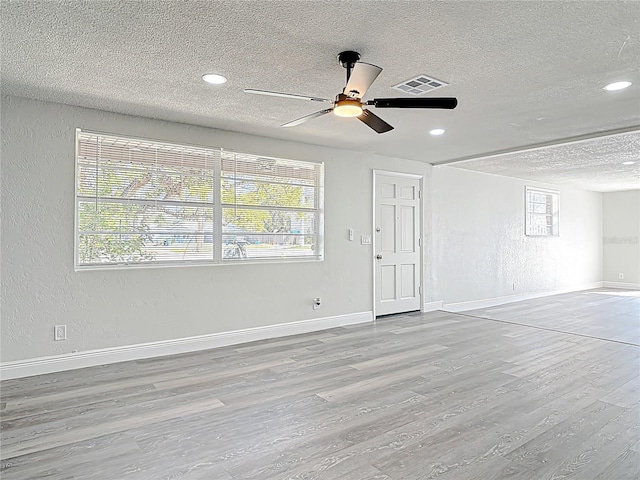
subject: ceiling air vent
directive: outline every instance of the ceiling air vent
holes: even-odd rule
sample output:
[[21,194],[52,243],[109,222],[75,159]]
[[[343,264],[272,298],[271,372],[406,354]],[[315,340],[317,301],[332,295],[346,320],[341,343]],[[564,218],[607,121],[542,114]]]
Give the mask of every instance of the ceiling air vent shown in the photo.
[[391,88],[413,95],[420,95],[434,90],[448,85],[448,83],[436,79],[427,75],[419,75],[394,86]]

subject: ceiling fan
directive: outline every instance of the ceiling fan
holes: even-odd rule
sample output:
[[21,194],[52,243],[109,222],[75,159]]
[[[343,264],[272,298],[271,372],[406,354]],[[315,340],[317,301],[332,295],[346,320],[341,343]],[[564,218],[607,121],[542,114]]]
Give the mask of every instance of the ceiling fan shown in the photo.
[[323,98],[253,89],[245,89],[244,92],[248,93],[305,100],[332,104],[331,107],[302,117],[281,126],[284,127],[293,127],[332,112],[336,115],[342,117],[356,117],[379,134],[391,131],[395,128],[364,107],[371,106],[378,108],[421,108],[454,109],[457,105],[457,99],[452,97],[430,98],[381,98],[365,101],[361,100],[369,88],[381,72],[383,68],[367,63],[359,62],[360,54],[354,51],[343,51],[338,56],[339,63],[347,70],[347,82],[342,92],[336,96],[335,100]]

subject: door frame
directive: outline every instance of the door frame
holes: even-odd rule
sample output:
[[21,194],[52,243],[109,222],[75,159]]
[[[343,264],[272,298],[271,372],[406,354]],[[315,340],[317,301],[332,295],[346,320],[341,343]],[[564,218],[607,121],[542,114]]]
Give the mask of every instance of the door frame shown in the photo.
[[373,318],[375,323],[376,317],[376,298],[377,293],[376,288],[376,234],[375,230],[376,226],[376,181],[378,175],[391,176],[393,177],[418,179],[420,192],[419,201],[418,223],[420,244],[419,258],[420,264],[420,312],[424,311],[424,300],[425,296],[424,279],[424,253],[425,243],[423,235],[424,187],[424,175],[373,169],[372,220],[372,259],[371,257],[373,271],[372,280],[372,293],[373,291],[372,306]]

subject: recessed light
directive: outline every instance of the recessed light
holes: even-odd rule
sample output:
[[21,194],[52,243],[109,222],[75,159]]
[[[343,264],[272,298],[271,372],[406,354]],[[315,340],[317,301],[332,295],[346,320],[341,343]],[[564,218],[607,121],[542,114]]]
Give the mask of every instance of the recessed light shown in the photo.
[[429,131],[430,134],[434,136],[438,136],[444,134],[445,132],[445,130],[443,129],[433,129]]
[[602,88],[607,91],[614,91],[624,89],[632,85],[632,82],[628,81],[619,81],[621,82],[616,82],[606,85],[606,86]]
[[636,163],[635,161],[626,161],[621,163],[623,164],[621,165],[632,165]]
[[205,82],[218,85],[220,84],[224,84],[227,80],[224,76],[217,74],[204,74],[202,78]]

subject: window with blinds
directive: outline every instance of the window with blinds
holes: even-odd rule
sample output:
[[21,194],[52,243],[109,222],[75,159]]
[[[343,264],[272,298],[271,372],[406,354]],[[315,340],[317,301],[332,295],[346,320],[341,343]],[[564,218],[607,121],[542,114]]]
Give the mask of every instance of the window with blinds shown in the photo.
[[155,264],[213,264],[227,262],[309,259],[322,259],[323,206],[323,164],[228,152],[220,149],[171,144],[82,131],[78,130],[76,168],[76,264],[78,268]]
[[555,191],[525,187],[525,232],[527,236],[559,236],[559,194]]
[[238,153],[221,152],[221,187],[223,259],[234,258],[314,257],[319,255],[320,247],[322,188],[322,168],[320,164],[255,156]]

